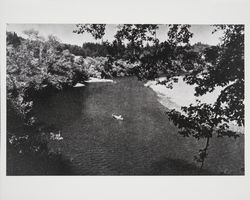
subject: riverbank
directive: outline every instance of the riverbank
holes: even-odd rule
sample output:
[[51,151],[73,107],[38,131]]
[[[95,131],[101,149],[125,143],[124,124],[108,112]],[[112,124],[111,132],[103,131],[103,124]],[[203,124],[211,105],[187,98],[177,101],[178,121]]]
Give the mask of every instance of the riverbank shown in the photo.
[[[173,82],[173,87],[172,89],[168,88],[164,85],[160,84],[158,84],[158,81],[162,81],[165,79],[163,78],[159,78],[158,80],[152,81],[148,81],[148,82],[144,84],[144,86],[150,88],[156,93],[158,101],[165,107],[168,109],[174,109],[182,113],[184,112],[181,109],[182,106],[188,106],[191,104],[196,104],[196,99],[200,100],[203,103],[213,104],[217,99],[223,87],[216,87],[214,91],[212,92],[199,97],[194,96],[195,90],[195,85],[190,85],[184,82],[182,78],[183,77],[178,77],[178,82],[174,83]],[[244,134],[244,127],[240,127],[234,122],[229,122],[230,129],[239,133]]]

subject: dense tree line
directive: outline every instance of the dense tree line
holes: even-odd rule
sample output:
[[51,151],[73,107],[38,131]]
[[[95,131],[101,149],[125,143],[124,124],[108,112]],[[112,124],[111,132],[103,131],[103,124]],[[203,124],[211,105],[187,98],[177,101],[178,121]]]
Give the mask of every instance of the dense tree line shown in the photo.
[[[105,44],[94,43],[88,42],[82,44],[82,46],[75,45],[62,43],[60,42],[57,47],[59,51],[68,50],[69,50],[70,53],[75,55],[76,56],[81,56],[85,58],[88,57],[105,57],[109,54],[107,48]],[[19,36],[14,32],[8,32],[7,31],[6,36],[7,45],[12,45],[15,47],[19,46],[22,43],[20,42],[25,40],[24,38]]]

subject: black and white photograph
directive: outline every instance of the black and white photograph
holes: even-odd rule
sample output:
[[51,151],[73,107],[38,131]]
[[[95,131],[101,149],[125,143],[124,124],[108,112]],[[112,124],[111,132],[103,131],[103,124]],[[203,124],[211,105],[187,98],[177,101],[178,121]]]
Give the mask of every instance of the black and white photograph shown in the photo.
[[218,175],[222,176],[245,175],[245,131],[245,61],[245,24],[155,24],[145,23],[141,24],[79,23],[74,24],[8,23],[6,27],[6,170],[6,176],[52,176],[56,175],[99,176],[152,176],[177,176]]
[[156,0],[152,1],[136,0],[97,0],[93,1],[81,0],[68,1],[64,0],[0,0],[0,162],[0,200],[199,200],[250,200],[250,168],[249,108],[250,22],[250,0]]

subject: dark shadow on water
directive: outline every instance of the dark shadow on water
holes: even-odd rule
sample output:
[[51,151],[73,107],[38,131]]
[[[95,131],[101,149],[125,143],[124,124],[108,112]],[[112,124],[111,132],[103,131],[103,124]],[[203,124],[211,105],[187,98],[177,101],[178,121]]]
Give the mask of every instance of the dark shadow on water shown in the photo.
[[211,172],[203,169],[201,171],[199,167],[186,161],[179,159],[164,158],[162,159],[157,161],[151,164],[151,171],[149,175],[208,175],[215,174]]
[[[60,131],[62,126],[73,121],[81,115],[82,105],[82,91],[85,89],[76,88],[70,89],[66,89],[63,91],[55,91],[54,95],[46,97],[41,97],[34,102],[34,109],[31,113],[37,117],[36,126],[32,128],[24,126],[23,122],[8,104],[7,121],[7,130],[11,135],[20,136],[24,136],[28,134],[33,135],[39,135],[38,130],[42,132],[48,133],[52,132],[57,133],[59,129]],[[32,152],[19,153],[19,149],[12,145],[9,144],[7,138],[7,175],[75,175],[79,175],[79,170],[76,170],[76,166],[73,166],[71,160],[59,153],[49,153],[48,145],[46,142],[43,153],[30,153]],[[28,147],[24,145],[22,148],[27,149]]]
[[[64,158],[61,154],[47,155],[24,154],[20,154],[13,152],[8,151],[7,170],[7,175],[10,176],[15,175],[13,176],[20,175],[29,175],[33,176],[40,175],[76,175],[74,167],[72,166],[70,161],[66,158]],[[18,163],[18,165],[15,164]]]
[[71,123],[77,119],[79,119],[82,113],[83,105],[83,98],[85,89],[84,87],[82,88],[78,88],[64,89],[63,91],[59,91],[52,95],[45,98],[41,98],[36,100],[34,104],[33,114],[37,117],[37,121],[40,123],[46,124],[46,126],[51,126],[55,127],[59,129]]

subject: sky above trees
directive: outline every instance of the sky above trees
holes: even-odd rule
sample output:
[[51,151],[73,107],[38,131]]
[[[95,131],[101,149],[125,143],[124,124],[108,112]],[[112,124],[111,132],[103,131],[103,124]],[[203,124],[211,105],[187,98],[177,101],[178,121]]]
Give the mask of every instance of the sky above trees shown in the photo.
[[[42,36],[46,37],[49,35],[54,35],[59,38],[61,42],[76,45],[82,46],[82,43],[87,42],[99,42],[94,40],[92,36],[88,33],[80,34],[76,34],[72,31],[76,28],[75,24],[7,24],[7,31],[15,32],[20,36],[25,37],[23,33],[24,30],[33,29],[37,30]],[[194,33],[193,37],[190,41],[191,45],[198,42],[201,42],[206,44],[215,45],[219,43],[219,38],[223,35],[219,32],[215,32],[217,33],[212,34],[214,28],[209,25],[191,25],[191,32]],[[104,41],[107,40],[112,41],[115,33],[117,25],[115,24],[107,24],[105,32]],[[160,25],[159,29],[157,31],[157,37],[160,41],[164,41],[166,37],[168,28],[164,25]]]

